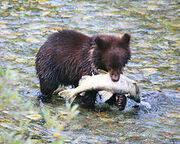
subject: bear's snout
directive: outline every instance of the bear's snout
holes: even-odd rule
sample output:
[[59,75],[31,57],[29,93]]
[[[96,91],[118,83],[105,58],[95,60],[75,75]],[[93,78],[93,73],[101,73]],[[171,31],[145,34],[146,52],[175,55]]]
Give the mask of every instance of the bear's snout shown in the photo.
[[112,81],[115,82],[119,81],[120,77],[121,72],[122,73],[120,69],[109,69],[108,71],[110,75]]
[[111,75],[111,79],[113,82],[117,82],[119,80],[120,76],[119,74],[115,75],[113,75],[115,74]]

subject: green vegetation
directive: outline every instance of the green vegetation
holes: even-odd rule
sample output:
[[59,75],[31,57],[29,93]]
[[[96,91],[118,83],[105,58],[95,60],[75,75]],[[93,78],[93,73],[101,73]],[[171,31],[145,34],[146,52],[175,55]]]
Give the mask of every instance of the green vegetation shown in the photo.
[[[65,135],[62,134],[62,130],[67,127],[73,117],[74,118],[78,113],[77,105],[72,106],[74,107],[67,106],[66,110],[62,112],[56,114],[52,114],[51,110],[44,106],[39,107],[32,104],[31,101],[25,102],[22,96],[17,92],[16,87],[19,87],[16,85],[17,81],[18,73],[9,69],[4,70],[0,67],[0,102],[1,100],[0,107],[0,143],[7,144],[27,144],[53,143],[62,143],[68,139]],[[38,130],[38,127],[36,127],[36,123],[41,123],[39,124],[43,127],[43,131]],[[42,137],[46,136],[46,140]]]

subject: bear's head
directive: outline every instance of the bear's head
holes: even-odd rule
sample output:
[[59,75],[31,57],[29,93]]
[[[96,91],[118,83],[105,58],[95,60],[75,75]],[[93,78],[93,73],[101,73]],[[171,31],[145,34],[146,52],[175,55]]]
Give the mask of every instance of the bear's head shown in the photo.
[[93,58],[95,66],[99,69],[102,69],[109,72],[111,79],[115,82],[119,80],[120,76],[121,73],[122,75],[122,70],[123,68],[127,63],[131,56],[129,45],[130,41],[130,36],[129,34],[125,34],[121,37],[106,35],[98,35],[94,37],[94,41],[95,45],[93,53]]

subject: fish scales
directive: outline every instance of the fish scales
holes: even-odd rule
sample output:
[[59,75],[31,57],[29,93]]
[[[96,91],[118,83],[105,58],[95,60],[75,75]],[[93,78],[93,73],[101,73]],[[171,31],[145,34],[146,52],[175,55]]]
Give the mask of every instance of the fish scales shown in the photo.
[[96,90],[101,91],[101,90],[110,92],[112,93],[129,94],[129,98],[130,98],[136,101],[136,102],[140,102],[139,94],[139,90],[137,85],[135,81],[130,79],[127,77],[123,75],[121,75],[119,81],[115,82],[112,81],[109,75],[110,74],[97,74],[99,75],[87,76],[83,76],[81,80],[79,82],[79,86],[75,88],[66,90],[60,92],[59,95],[64,97],[68,99],[70,103],[72,103],[76,97],[76,95],[82,92],[89,90]]

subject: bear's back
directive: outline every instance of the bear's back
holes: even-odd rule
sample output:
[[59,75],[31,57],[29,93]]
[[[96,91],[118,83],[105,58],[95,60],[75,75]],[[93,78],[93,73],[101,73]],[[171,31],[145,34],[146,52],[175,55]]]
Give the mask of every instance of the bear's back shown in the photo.
[[89,74],[91,69],[90,64],[88,57],[89,57],[90,41],[91,38],[81,33],[71,30],[62,30],[64,31],[59,31],[49,36],[47,40],[41,47],[39,51],[36,56],[36,66],[37,74],[39,77],[39,79],[54,79],[58,80],[60,84],[67,85],[77,85],[79,80],[83,74]]
[[44,46],[50,49],[56,49],[58,52],[58,49],[62,51],[70,50],[74,51],[74,50],[76,51],[80,49],[85,48],[84,45],[90,40],[90,36],[89,38],[88,36],[78,32],[71,30],[61,30],[63,31],[59,31],[55,33],[54,33],[48,37],[48,39],[45,43],[43,47],[42,45],[42,50]]

